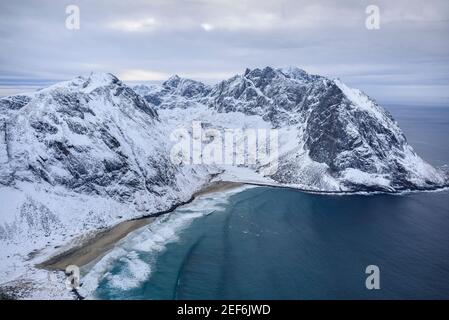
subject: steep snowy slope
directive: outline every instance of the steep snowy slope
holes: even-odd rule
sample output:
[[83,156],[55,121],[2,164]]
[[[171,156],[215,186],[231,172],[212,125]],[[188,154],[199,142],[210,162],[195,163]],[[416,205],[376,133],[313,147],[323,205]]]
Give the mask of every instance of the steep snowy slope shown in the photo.
[[79,77],[71,81],[61,83],[31,94],[0,99],[0,219],[1,263],[8,263],[8,256],[26,254],[33,250],[66,242],[69,236],[112,225],[120,221],[168,209],[173,205],[186,200],[208,180],[209,174],[214,172],[212,168],[173,165],[168,157],[170,148],[167,137],[171,130],[161,123],[157,112],[138,94],[110,74],[93,74],[86,78]]

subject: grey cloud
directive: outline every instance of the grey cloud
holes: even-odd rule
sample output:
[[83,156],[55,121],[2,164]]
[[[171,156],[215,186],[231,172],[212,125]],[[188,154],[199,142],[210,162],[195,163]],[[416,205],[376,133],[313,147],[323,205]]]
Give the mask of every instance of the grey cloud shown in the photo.
[[[447,39],[449,28],[449,2],[437,0],[424,2],[415,0],[381,1],[337,1],[324,0],[304,1],[284,0],[268,1],[182,0],[76,1],[25,0],[0,4],[0,84],[10,93],[14,86],[45,84],[94,71],[112,72],[131,81],[158,80],[163,76],[175,73],[192,77],[207,82],[217,81],[228,75],[243,71],[247,67],[296,65],[308,71],[342,79],[350,85],[362,89],[382,102],[409,103],[420,101],[448,103],[449,95],[446,85],[449,78],[449,47]],[[364,27],[366,6],[373,3],[378,4],[381,11],[381,30],[370,31]],[[69,4],[79,5],[81,12],[81,29],[76,32],[65,29],[65,7]],[[209,31],[200,26],[207,22]]]

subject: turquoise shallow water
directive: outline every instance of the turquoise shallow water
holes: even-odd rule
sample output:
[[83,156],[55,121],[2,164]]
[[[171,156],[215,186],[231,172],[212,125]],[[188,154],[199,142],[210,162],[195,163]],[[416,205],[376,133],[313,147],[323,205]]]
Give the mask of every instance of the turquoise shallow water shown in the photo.
[[[375,299],[449,299],[449,191],[400,195],[343,196],[313,195],[285,189],[260,187],[243,190],[218,201],[212,197],[189,207],[181,208],[170,217],[166,217],[155,225],[137,232],[118,248],[116,258],[111,259],[102,272],[94,296],[104,299]],[[436,165],[449,164],[449,153],[444,134],[448,132],[448,109],[432,109],[424,114],[418,109],[411,110],[398,108],[391,110],[408,136],[410,142],[425,159]],[[373,264],[380,268],[380,290],[366,290],[365,285],[365,267]]]

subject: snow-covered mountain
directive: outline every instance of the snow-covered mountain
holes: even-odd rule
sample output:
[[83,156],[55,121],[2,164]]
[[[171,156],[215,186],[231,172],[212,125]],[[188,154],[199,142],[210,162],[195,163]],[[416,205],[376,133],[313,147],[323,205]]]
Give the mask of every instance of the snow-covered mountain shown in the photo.
[[[187,200],[208,181],[209,175],[215,173],[212,168],[173,165],[170,160],[167,137],[170,131],[161,121],[156,110],[139,95],[111,74],[93,74],[88,77],[79,77],[30,94],[0,99],[0,213],[0,238],[3,255],[25,254],[32,250],[66,242],[70,234],[74,236],[114,224],[120,221],[166,210],[174,205]],[[7,244],[12,245],[10,253]]]
[[[0,98],[0,231],[1,250],[0,281],[15,278],[10,265],[29,260],[29,254],[71,242],[72,237],[129,219],[165,210],[176,204],[187,200],[215,174],[223,173],[223,179],[281,185],[316,191],[394,191],[437,188],[447,185],[447,175],[432,167],[416,155],[391,115],[359,90],[349,88],[340,81],[309,74],[298,68],[279,69],[267,68],[249,70],[212,86],[196,81],[173,76],[161,85],[129,87],[111,74],[93,74],[57,84],[30,94]],[[229,128],[273,128],[279,130],[279,154],[276,171],[265,178],[262,173],[271,163],[249,165],[246,169],[220,165],[174,165],[170,159],[171,146],[170,135],[178,127],[192,128],[192,121],[200,121],[204,127],[222,130]]]
[[[268,67],[262,69],[247,70],[241,75],[237,75],[212,87],[208,87],[192,80],[181,79],[177,76],[172,78],[160,87],[144,92],[145,99],[152,104],[156,97],[159,103],[153,105],[159,110],[170,108],[194,108],[200,105],[224,114],[232,113],[242,115],[259,117],[271,126],[280,130],[290,129],[289,133],[283,132],[289,138],[280,147],[279,169],[271,178],[280,183],[304,189],[328,191],[398,191],[412,189],[425,189],[443,186],[447,181],[445,174],[435,169],[424,161],[415,153],[391,115],[372,99],[357,89],[350,88],[338,80],[331,80],[321,76],[311,75],[298,68],[276,69]],[[214,116],[197,119],[214,124]]]

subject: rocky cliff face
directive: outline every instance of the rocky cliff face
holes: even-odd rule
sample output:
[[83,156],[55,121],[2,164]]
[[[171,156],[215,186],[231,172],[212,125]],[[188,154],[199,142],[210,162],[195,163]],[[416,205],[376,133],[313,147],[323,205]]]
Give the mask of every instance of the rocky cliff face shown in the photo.
[[[155,161],[157,154],[142,154],[142,159],[136,156],[141,151],[132,136],[143,128],[154,129],[158,118],[157,113],[144,99],[111,75],[93,75],[87,79],[81,78],[40,91],[13,104],[6,100],[0,100],[2,108],[8,115],[4,120],[3,125],[9,165],[2,169],[9,171],[9,175],[3,172],[2,177],[8,176],[15,181],[46,182],[51,185],[61,185],[76,191],[115,196],[122,198],[130,197],[137,190],[151,191],[160,179],[147,174],[150,170],[144,170],[148,164]],[[118,188],[113,182],[128,188]],[[123,123],[130,127],[123,129]],[[3,185],[9,181],[0,180]],[[167,177],[166,182],[172,181]]]

